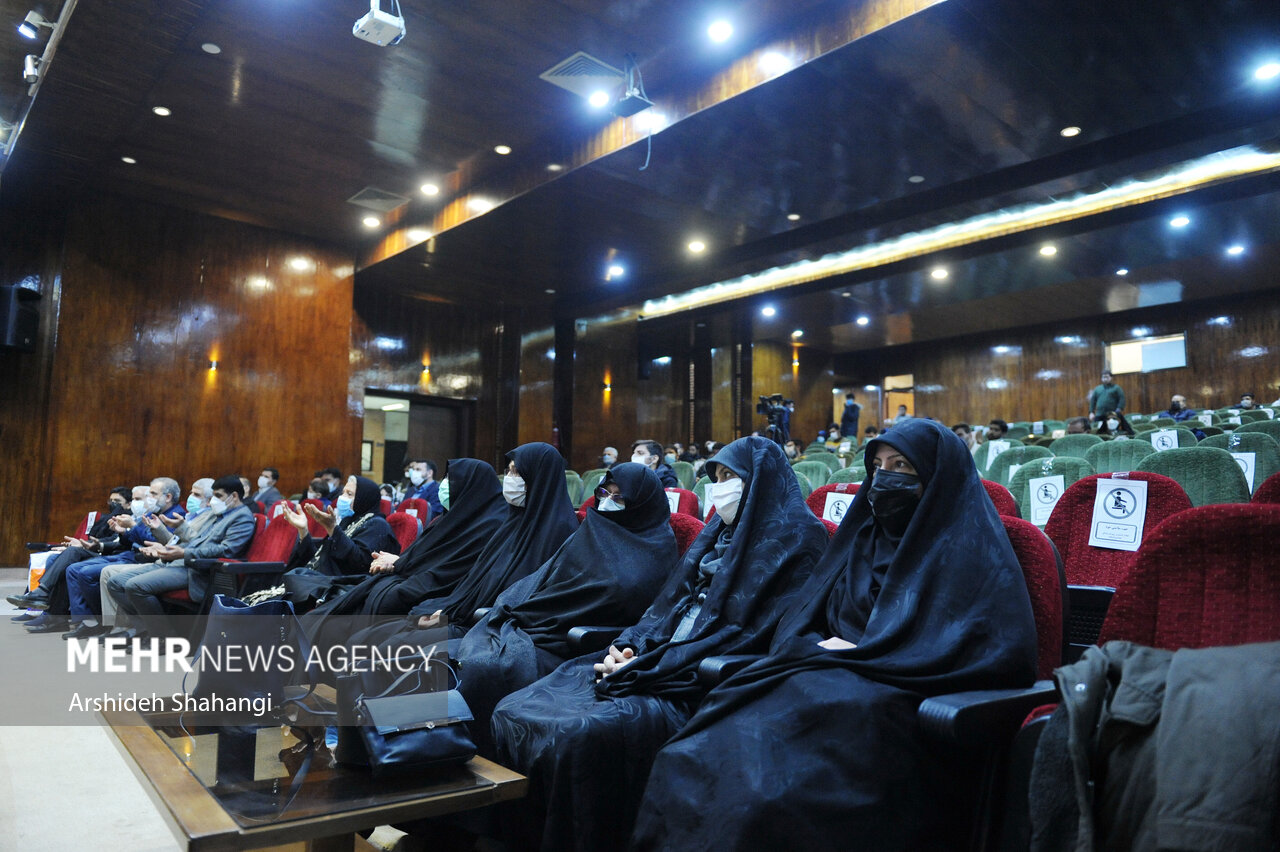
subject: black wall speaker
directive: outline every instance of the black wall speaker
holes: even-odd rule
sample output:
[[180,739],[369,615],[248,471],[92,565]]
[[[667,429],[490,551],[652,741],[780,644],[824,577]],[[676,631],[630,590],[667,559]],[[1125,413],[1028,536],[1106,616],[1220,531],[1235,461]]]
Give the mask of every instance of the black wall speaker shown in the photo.
[[40,293],[26,288],[13,286],[0,286],[0,348],[14,349],[34,353],[39,322],[39,312],[34,303],[40,299]]

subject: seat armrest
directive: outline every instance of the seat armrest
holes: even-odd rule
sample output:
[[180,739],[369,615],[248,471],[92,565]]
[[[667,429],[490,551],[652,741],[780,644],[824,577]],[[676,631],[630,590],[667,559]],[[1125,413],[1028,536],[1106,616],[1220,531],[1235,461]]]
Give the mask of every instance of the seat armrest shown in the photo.
[[607,649],[612,641],[619,635],[623,628],[616,626],[575,626],[569,630],[567,637],[568,645],[578,654],[582,654]]
[[708,688],[713,688],[727,678],[756,661],[759,657],[752,655],[727,655],[723,656],[713,656],[705,658],[699,663],[697,674],[699,684]]
[[926,735],[938,742],[968,747],[981,747],[989,745],[996,739],[1005,740],[1011,739],[1032,709],[1056,700],[1057,688],[1053,681],[1042,680],[1027,688],[1019,689],[969,691],[932,697],[922,702],[918,711],[918,720]]
[[237,574],[257,574],[284,573],[287,564],[283,562],[241,562],[233,560],[213,559],[198,559],[188,563],[193,567],[204,571]]
[[25,545],[26,549],[34,553],[37,552],[47,552],[57,545],[45,542],[26,542]]

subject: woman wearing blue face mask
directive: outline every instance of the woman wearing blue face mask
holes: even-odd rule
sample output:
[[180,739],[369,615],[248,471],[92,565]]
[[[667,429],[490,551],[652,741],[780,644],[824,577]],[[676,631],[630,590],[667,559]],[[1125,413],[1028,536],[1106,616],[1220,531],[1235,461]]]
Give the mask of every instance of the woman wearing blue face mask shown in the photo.
[[367,576],[374,551],[399,553],[399,544],[381,511],[381,497],[378,485],[366,477],[350,476],[331,509],[321,510],[309,504],[304,507],[307,514],[327,530],[328,535],[317,542],[309,536],[306,516],[284,504],[284,514],[297,531],[298,538],[284,579],[288,598],[299,604],[310,599],[323,600],[331,593],[334,578],[352,578],[348,582],[354,584]]

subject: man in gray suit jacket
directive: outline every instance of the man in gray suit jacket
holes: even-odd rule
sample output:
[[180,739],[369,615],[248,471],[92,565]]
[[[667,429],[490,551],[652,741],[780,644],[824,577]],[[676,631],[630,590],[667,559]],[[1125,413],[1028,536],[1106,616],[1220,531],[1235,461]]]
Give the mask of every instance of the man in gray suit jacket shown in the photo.
[[179,539],[187,539],[187,545],[153,544],[143,549],[143,554],[158,558],[149,570],[118,575],[109,581],[109,590],[122,611],[133,617],[139,628],[139,635],[162,631],[164,611],[159,597],[168,592],[187,589],[194,603],[203,601],[209,578],[204,572],[191,568],[187,563],[199,559],[238,558],[247,551],[255,529],[256,519],[243,501],[243,486],[238,476],[223,476],[213,483],[210,510],[219,517],[211,523],[206,523],[192,536],[185,536],[184,523],[172,531]]
[[263,507],[264,511],[272,504],[280,501],[282,496],[277,487],[280,472],[275,468],[263,468],[257,481],[258,489],[250,499]]

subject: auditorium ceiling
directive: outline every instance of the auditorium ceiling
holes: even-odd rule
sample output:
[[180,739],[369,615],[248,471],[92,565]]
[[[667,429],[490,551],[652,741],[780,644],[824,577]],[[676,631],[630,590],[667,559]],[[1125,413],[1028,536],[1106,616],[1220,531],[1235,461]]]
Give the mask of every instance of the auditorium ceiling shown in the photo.
[[[771,0],[717,4],[671,0],[476,0],[467,4],[402,0],[409,35],[397,46],[379,48],[351,37],[351,23],[369,8],[352,0],[150,0],[76,4],[4,170],[4,183],[39,183],[55,194],[108,191],[304,234],[350,248],[358,262],[357,286],[390,288],[429,300],[482,305],[554,303],[561,316],[634,320],[677,337],[690,315],[711,320],[748,305],[757,337],[785,340],[802,328],[806,345],[848,351],[1275,287],[1280,170],[1280,64],[1280,4],[1266,0],[1060,3],[1053,0]],[[620,119],[538,76],[579,50],[622,70],[632,55],[652,108]],[[0,118],[20,117],[28,96],[14,82],[29,46],[10,31],[0,45]],[[32,7],[55,19],[57,0],[0,0],[0,17],[17,22]],[[706,36],[715,13],[732,22],[735,31],[721,44]],[[348,202],[363,191],[386,203],[377,211]]]

